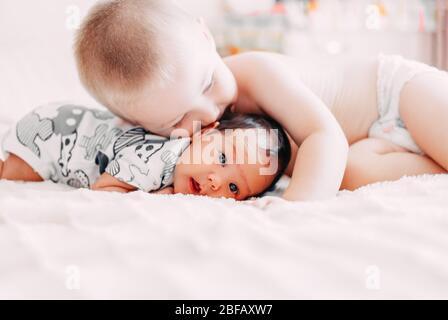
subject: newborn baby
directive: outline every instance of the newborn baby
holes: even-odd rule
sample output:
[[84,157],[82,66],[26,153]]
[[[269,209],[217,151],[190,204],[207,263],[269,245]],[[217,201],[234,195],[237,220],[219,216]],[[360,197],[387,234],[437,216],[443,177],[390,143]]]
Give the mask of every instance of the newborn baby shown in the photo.
[[136,127],[108,112],[74,105],[52,104],[38,108],[18,122],[3,138],[2,145],[4,162],[0,161],[0,178],[5,180],[38,182],[46,180],[66,184],[75,188],[89,188],[95,190],[125,192],[140,190],[153,193],[178,193],[230,198],[242,200],[259,195],[273,187],[283,174],[291,158],[291,149],[287,135],[275,121],[258,115],[243,115],[226,113],[221,122],[213,124],[189,138],[168,139],[151,133],[140,127]]

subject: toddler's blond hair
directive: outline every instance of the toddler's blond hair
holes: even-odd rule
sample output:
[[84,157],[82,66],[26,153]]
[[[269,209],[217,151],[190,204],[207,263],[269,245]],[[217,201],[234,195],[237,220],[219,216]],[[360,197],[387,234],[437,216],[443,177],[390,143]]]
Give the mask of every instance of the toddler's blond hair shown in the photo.
[[77,35],[75,43],[75,56],[81,81],[94,98],[120,116],[126,118],[121,109],[126,107],[122,104],[132,105],[132,98],[145,84],[170,81],[173,73],[172,66],[166,57],[168,47],[172,50],[176,40],[173,36],[177,27],[193,20],[191,16],[180,8],[174,0],[113,0],[100,2],[92,8],[80,29]]

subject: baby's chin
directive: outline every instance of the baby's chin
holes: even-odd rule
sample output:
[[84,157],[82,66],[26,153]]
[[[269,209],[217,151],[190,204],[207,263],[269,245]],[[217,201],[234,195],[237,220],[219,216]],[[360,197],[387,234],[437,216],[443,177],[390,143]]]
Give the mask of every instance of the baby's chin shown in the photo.
[[181,191],[179,187],[179,183],[174,182],[173,184],[174,194],[183,194],[185,193]]
[[185,182],[178,178],[177,180],[175,177],[173,184],[174,194],[190,194],[189,189],[188,191],[188,186]]

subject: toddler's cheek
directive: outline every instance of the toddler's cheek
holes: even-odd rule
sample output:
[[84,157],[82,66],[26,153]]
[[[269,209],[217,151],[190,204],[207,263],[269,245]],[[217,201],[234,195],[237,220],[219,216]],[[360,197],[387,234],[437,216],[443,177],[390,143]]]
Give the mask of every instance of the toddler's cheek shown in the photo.
[[169,135],[171,138],[188,138],[192,136],[193,134],[193,129],[181,128],[175,128],[177,129],[173,129]]

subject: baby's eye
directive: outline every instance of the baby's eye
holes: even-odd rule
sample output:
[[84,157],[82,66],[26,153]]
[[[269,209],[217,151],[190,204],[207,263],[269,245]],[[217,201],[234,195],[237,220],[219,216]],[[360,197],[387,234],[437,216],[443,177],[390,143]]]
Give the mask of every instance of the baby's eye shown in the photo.
[[219,162],[221,165],[225,165],[227,162],[227,160],[225,154],[221,153],[219,155]]
[[232,193],[237,195],[238,193],[239,195],[239,189],[237,185],[233,183],[230,183],[229,186],[229,188]]

